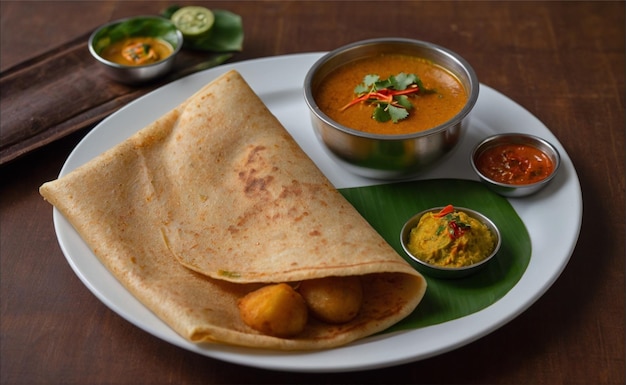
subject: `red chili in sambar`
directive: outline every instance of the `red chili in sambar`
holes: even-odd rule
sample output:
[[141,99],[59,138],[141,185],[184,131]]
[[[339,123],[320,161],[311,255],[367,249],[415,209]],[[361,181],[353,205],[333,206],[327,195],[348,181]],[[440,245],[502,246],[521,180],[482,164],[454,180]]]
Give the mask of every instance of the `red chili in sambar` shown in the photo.
[[485,176],[496,182],[515,185],[524,185],[538,182],[548,177],[554,170],[554,164],[550,157],[536,147],[525,144],[499,144],[488,148],[481,153],[479,155],[475,162],[477,169]]
[[[352,61],[333,70],[323,81],[315,93],[314,98],[320,109],[333,120],[347,127],[370,133],[394,135],[420,132],[437,126],[451,119],[462,110],[468,99],[467,91],[454,75],[442,67],[422,58],[403,54],[381,54]],[[413,106],[407,118],[397,123],[376,121],[372,117],[373,106],[362,103],[347,109],[341,109],[355,97],[354,88],[361,83],[366,75],[375,74],[384,79],[399,73],[413,73],[420,78],[425,88],[435,90],[435,93],[418,95],[411,99]]]

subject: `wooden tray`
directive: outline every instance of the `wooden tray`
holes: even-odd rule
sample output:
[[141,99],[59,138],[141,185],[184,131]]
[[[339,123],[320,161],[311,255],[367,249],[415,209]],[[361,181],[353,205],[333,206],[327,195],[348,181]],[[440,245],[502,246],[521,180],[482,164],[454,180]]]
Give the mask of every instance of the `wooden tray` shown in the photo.
[[131,101],[162,85],[192,73],[218,65],[232,57],[233,53],[223,53],[219,54],[185,50],[179,51],[173,71],[164,78],[139,86],[131,86],[117,83],[107,78],[90,54],[87,47],[89,33],[30,60],[23,62],[0,73],[0,166],[34,150],[79,130],[92,126]]

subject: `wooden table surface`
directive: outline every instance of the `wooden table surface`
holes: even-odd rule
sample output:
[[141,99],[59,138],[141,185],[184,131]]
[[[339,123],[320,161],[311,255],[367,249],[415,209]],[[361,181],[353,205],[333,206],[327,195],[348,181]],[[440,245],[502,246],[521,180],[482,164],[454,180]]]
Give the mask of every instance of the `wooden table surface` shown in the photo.
[[[447,47],[463,55],[474,67],[481,82],[505,94],[538,117],[557,136],[574,162],[582,187],[584,213],[581,234],[568,266],[550,289],[524,313],[492,333],[461,348],[424,360],[393,367],[353,373],[311,374],[280,372],[237,366],[192,353],[158,339],[126,321],[101,303],[81,282],[66,261],[58,245],[52,221],[52,207],[37,194],[39,185],[56,177],[69,153],[90,128],[84,129],[8,163],[0,168],[1,230],[1,384],[56,384],[331,383],[359,383],[600,384],[624,384],[625,209],[624,204],[624,47],[624,2],[493,2],[223,1],[203,3],[209,7],[227,9],[242,16],[246,35],[244,51],[231,60],[236,61],[286,54],[329,50],[346,43],[371,37],[398,36],[430,41]],[[1,1],[1,67],[3,71],[88,32],[104,22],[127,16],[158,13],[172,3],[161,1],[18,2]],[[559,226],[560,218],[553,218],[553,226]]]

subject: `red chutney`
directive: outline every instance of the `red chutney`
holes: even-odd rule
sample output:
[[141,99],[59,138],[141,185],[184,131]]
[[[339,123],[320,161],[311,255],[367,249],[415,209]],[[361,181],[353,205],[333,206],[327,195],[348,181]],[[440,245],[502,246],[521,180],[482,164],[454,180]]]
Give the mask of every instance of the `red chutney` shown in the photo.
[[542,151],[532,146],[524,144],[500,144],[487,149],[480,154],[476,162],[476,166],[481,173],[487,177],[497,182],[516,185],[524,185],[538,182],[549,176],[554,171],[554,165],[551,159]]

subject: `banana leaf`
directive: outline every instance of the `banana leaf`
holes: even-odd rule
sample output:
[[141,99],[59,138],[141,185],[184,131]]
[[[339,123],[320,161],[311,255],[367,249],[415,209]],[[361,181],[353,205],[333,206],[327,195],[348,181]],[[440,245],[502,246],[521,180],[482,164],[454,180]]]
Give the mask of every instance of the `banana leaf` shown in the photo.
[[403,251],[400,240],[400,232],[405,222],[420,211],[449,204],[476,210],[488,216],[500,230],[502,241],[500,252],[484,268],[475,274],[464,278],[454,279],[443,279],[426,276],[428,287],[423,300],[412,314],[389,330],[413,329],[450,321],[476,312],[493,304],[504,296],[521,278],[529,263],[531,254],[531,241],[524,223],[506,199],[492,192],[479,182],[467,180],[447,179],[434,179],[386,184],[374,186],[340,189],[342,194],[387,241],[401,255],[415,267],[414,263]]

